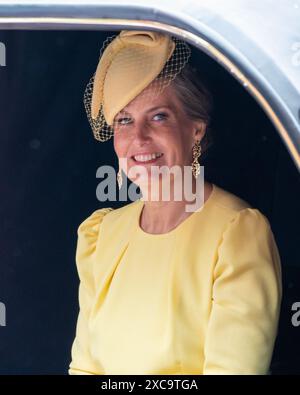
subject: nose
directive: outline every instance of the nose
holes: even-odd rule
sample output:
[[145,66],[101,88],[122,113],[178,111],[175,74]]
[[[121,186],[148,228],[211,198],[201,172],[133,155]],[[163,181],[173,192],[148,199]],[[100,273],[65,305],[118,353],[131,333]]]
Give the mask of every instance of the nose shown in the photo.
[[142,122],[136,122],[134,126],[134,138],[138,144],[141,144],[151,140],[151,131],[149,127],[148,127],[146,123],[141,121]]

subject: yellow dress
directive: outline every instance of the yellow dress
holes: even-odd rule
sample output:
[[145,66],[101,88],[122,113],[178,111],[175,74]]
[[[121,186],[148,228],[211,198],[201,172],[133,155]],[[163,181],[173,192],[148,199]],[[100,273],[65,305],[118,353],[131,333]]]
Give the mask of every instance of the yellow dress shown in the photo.
[[77,268],[80,280],[79,291],[79,312],[75,337],[72,347],[68,374],[200,374],[268,374],[275,340],[277,334],[282,295],[282,284],[280,256],[268,219],[257,209],[253,208],[244,200],[214,184],[212,192],[200,210],[194,212],[170,232],[162,234],[151,234],[142,230],[138,222],[144,202],[140,199],[117,209],[105,208],[96,210],[79,225],[76,255]]

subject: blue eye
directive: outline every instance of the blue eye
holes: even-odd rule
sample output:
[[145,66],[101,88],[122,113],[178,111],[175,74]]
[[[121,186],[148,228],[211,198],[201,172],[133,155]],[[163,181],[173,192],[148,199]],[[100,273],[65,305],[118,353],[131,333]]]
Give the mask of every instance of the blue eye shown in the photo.
[[167,118],[167,114],[165,113],[158,113],[154,115],[153,120],[155,117],[159,117],[160,119],[157,120],[159,121],[163,120]]
[[127,117],[123,117],[125,118],[120,118],[116,120],[116,123],[119,125],[126,125],[130,123],[131,122],[131,118]]

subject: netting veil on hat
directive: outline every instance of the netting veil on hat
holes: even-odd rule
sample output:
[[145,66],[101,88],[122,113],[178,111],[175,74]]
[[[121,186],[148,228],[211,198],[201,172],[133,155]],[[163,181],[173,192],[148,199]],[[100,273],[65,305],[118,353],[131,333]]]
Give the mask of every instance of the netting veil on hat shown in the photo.
[[183,41],[162,33],[147,31],[123,31],[119,34],[108,38],[104,42],[100,52],[99,61],[96,71],[88,82],[84,94],[84,104],[88,119],[94,135],[95,139],[102,142],[106,141],[113,136],[115,116],[134,99],[139,95],[139,102],[149,101],[161,93],[180,72],[188,61],[191,54],[190,46]]

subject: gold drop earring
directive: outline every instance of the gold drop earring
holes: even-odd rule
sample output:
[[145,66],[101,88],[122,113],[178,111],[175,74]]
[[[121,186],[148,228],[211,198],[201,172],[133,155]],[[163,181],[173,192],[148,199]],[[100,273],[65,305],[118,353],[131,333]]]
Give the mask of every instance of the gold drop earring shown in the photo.
[[117,175],[117,179],[119,190],[121,189],[122,185],[122,172],[120,168],[119,169]]
[[196,142],[193,147],[193,155],[192,168],[192,172],[194,177],[197,178],[200,173],[200,165],[198,161],[199,156],[200,158],[201,152],[201,146],[199,141],[196,141]]

